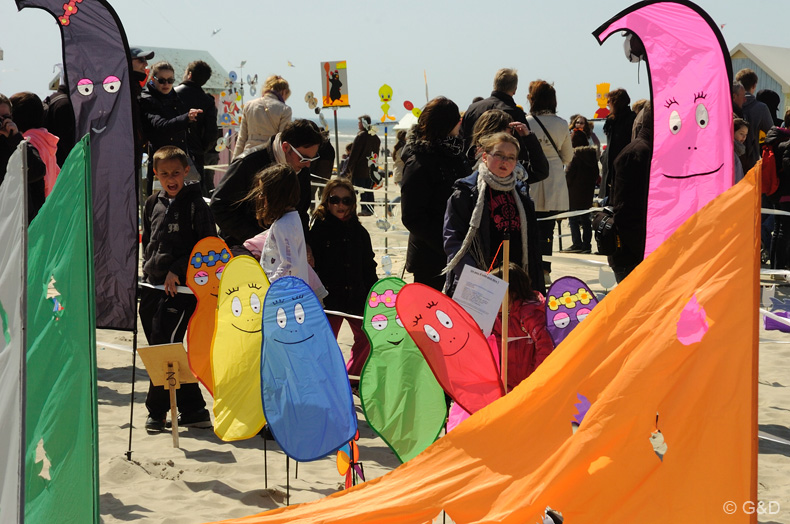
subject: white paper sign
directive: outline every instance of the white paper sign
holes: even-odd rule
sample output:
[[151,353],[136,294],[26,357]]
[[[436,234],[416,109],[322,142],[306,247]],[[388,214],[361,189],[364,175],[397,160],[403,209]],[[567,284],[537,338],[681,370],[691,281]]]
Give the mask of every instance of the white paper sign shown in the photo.
[[466,264],[457,284],[453,299],[467,311],[476,321],[487,338],[490,334],[501,305],[509,284],[503,280]]

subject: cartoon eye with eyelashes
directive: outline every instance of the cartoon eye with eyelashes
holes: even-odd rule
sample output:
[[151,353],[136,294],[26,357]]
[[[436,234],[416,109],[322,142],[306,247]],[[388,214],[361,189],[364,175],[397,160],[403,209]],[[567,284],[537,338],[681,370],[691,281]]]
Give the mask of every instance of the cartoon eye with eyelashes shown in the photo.
[[303,307],[300,303],[297,303],[294,309],[294,315],[297,323],[299,324],[303,324],[305,320],[305,313]]
[[215,273],[218,280],[220,280],[223,272],[224,270],[224,266],[218,268]]
[[396,316],[395,320],[398,326],[402,328],[404,327],[403,323],[400,319],[399,316]]
[[672,134],[675,135],[680,131],[681,127],[681,119],[679,113],[676,111],[672,111],[669,118],[669,127]]
[[261,308],[261,304],[260,299],[257,294],[253,293],[250,296],[250,305],[254,313],[257,314],[259,313]]
[[701,103],[696,106],[696,113],[695,115],[697,124],[703,129],[707,127],[709,120],[709,115],[707,109],[704,104]]
[[198,271],[194,276],[194,281],[197,285],[201,286],[205,285],[208,281],[208,275],[209,274],[204,271]]
[[446,328],[452,328],[453,326],[452,320],[450,318],[446,313],[440,310],[436,310],[436,316],[440,323]]
[[93,93],[94,85],[90,79],[84,78],[77,83],[77,90],[81,95],[85,96],[89,96]]
[[242,306],[241,301],[238,297],[234,297],[232,301],[231,306],[232,313],[235,317],[239,317],[241,315],[242,311]]
[[433,302],[429,302],[426,307],[428,309],[430,309],[436,306],[437,306],[437,302],[431,301]]
[[113,94],[117,93],[120,89],[121,83],[120,79],[115,76],[111,75],[106,77],[103,83],[103,87],[106,92]]
[[422,315],[416,315],[414,318],[413,322],[413,326],[417,326],[422,319]]
[[425,324],[424,328],[425,332],[428,336],[433,342],[438,343],[440,340],[440,336],[436,330],[430,325],[429,324]]

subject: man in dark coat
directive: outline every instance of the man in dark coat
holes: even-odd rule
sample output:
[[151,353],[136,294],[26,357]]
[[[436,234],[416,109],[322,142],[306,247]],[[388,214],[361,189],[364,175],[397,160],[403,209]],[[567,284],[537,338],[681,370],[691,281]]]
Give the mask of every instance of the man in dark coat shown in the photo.
[[468,151],[472,144],[472,138],[474,126],[478,119],[487,111],[491,109],[499,109],[510,115],[514,122],[519,122],[527,124],[526,115],[524,111],[516,105],[514,98],[518,85],[517,70],[504,68],[496,72],[492,93],[488,98],[472,103],[463,115],[461,130],[464,141],[464,151]]
[[[375,165],[369,165],[369,159],[373,154],[377,154],[381,143],[380,138],[375,134],[370,134],[371,119],[370,115],[361,115],[358,120],[359,131],[353,141],[345,172],[341,172],[340,175],[349,177],[355,186],[367,189],[373,188],[373,181],[371,177],[371,172],[376,169]],[[371,205],[363,205],[358,216],[370,216],[374,213]],[[374,202],[373,193],[366,191],[360,195],[360,202]]]
[[652,108],[648,105],[640,113],[641,126],[635,139],[623,148],[615,160],[612,171],[612,191],[610,203],[614,211],[614,222],[619,242],[616,252],[608,258],[608,262],[614,273],[618,284],[643,260],[646,240],[646,220],[648,188],[653,146],[653,121]]
[[[303,227],[307,232],[307,211],[310,205],[311,195],[309,160],[316,156],[322,140],[321,133],[315,124],[307,120],[297,119],[287,125],[285,129],[266,143],[251,149],[235,158],[212,195],[210,206],[219,229],[219,234],[231,248],[242,245],[244,241],[263,231],[256,217],[256,202],[246,198],[255,185],[255,175],[263,169],[277,162],[289,164],[297,173],[300,185],[300,200],[297,210],[303,223]],[[276,151],[276,143],[280,144],[280,153]]]
[[204,174],[205,154],[214,147],[217,137],[217,109],[213,97],[205,93],[202,87],[211,78],[212,70],[207,63],[201,60],[190,62],[187,68],[184,79],[175,91],[181,100],[187,107],[202,109],[202,113],[198,115],[196,125],[190,127],[187,136],[187,142],[189,149],[189,153],[201,177],[201,184],[204,197],[208,197],[213,188],[212,173]]

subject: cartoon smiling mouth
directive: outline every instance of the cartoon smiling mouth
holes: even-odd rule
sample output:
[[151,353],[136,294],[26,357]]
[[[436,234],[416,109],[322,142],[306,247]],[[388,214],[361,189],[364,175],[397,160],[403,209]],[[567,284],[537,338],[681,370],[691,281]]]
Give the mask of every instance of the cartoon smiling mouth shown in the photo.
[[452,353],[444,353],[444,356],[448,357],[456,354],[462,350],[468,342],[470,335],[471,334],[467,333],[467,338],[463,344],[456,351]]
[[231,323],[232,326],[238,330],[247,333],[257,333],[261,332],[261,329],[259,329],[251,331],[243,329]]
[[208,294],[211,296],[218,297],[218,294],[210,293]]
[[397,341],[390,341],[388,340],[387,342],[395,346],[396,345],[398,345],[405,339],[403,338]]
[[108,126],[101,127],[103,128],[98,129],[94,127],[91,127],[91,129],[94,133],[99,134],[105,131],[107,127]]
[[719,171],[723,166],[723,162],[719,167],[712,171],[681,176],[674,176],[663,174],[664,177],[672,179],[686,179],[694,177],[711,175]]
[[299,344],[313,338],[313,334],[310,335],[310,336],[302,340],[293,342],[288,342],[276,339],[273,339],[277,342],[284,344],[292,345],[295,344]]

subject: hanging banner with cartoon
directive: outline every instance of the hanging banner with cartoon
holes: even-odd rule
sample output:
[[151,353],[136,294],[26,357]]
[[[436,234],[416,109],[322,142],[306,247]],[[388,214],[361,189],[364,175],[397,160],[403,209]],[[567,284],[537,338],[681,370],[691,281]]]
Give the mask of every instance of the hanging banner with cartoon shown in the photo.
[[224,241],[217,237],[207,237],[200,240],[193,249],[187,269],[186,283],[197,299],[197,306],[189,321],[187,333],[187,343],[189,364],[191,371],[213,396],[214,389],[211,368],[211,347],[216,326],[216,315],[220,280],[225,266],[233,256]]
[[262,388],[259,392],[267,422],[274,438],[288,456],[298,461],[314,461],[336,451],[353,439],[357,429],[357,421],[348,377],[343,356],[319,300],[308,285],[297,277],[286,276],[278,279],[271,285],[265,297],[263,316],[263,345],[258,347],[262,357],[259,369]]
[[[674,235],[615,288],[564,343],[533,374],[504,397],[481,410],[415,458],[383,476],[324,499],[235,520],[236,524],[274,524],[298,522],[431,522],[442,509],[453,522],[546,523],[547,505],[563,514],[567,523],[619,523],[660,524],[673,522],[754,523],[759,515],[750,510],[723,516],[722,504],[733,510],[744,501],[758,502],[757,382],[759,262],[755,249],[759,242],[760,192],[754,177],[749,175],[681,226]],[[683,343],[686,322],[681,320],[690,305],[709,326],[698,325],[696,342]],[[728,232],[726,243],[721,240],[722,230]]]
[[482,332],[471,316],[459,305],[449,297],[423,284],[413,283],[403,287],[399,293],[396,310],[408,333],[421,351],[438,381],[446,392],[467,412],[473,413],[501,397],[505,393],[496,361]]
[[260,360],[262,307],[269,283],[261,266],[254,258],[245,255],[232,258],[225,266],[221,277],[217,302],[216,325],[211,351],[211,368],[214,385],[214,431],[224,441],[240,440],[253,437],[264,427],[265,419],[261,403]]
[[137,325],[136,287],[138,240],[137,196],[134,151],[135,122],[132,116],[132,99],[129,81],[130,61],[126,36],[119,18],[108,2],[99,0],[16,0],[17,8],[41,8],[57,19],[63,43],[64,76],[76,121],[76,137],[91,136],[91,184],[94,216],[93,220],[95,281],[97,327],[132,331]]
[[595,295],[583,281],[575,277],[560,277],[554,281],[547,292],[546,309],[546,325],[556,347],[566,338],[575,327],[587,317],[598,301]]
[[392,99],[393,94],[392,89],[389,85],[383,84],[380,88],[378,93],[380,100],[382,104],[381,108],[383,112],[383,114],[381,118],[381,122],[385,122],[389,120],[393,121],[397,119],[395,116],[389,114],[390,107],[389,103]]
[[23,154],[26,158],[27,143],[23,140],[9,159],[4,181],[0,184],[0,245],[5,246],[0,251],[0,277],[0,416],[3,422],[3,437],[0,444],[0,522],[23,522],[24,479],[19,475],[24,469],[25,450],[24,445],[25,415],[25,342],[24,337],[26,318],[24,307],[26,296],[25,284],[26,280],[25,255],[27,251],[26,176],[23,166]]
[[220,92],[219,99],[219,114],[218,119],[220,126],[227,127],[239,127],[242,114],[242,95],[238,87],[236,87],[237,75],[235,71],[230,71],[228,77],[225,82],[225,88]]
[[611,113],[607,106],[608,102],[608,98],[607,96],[610,90],[610,83],[602,83],[596,85],[596,100],[598,107],[594,114],[593,118],[598,119],[604,119]]
[[436,440],[444,424],[447,412],[444,392],[434,376],[424,357],[407,332],[396,310],[396,300],[405,282],[399,278],[389,277],[378,281],[371,289],[366,305],[362,327],[370,342],[371,350],[360,375],[359,392],[362,408],[369,425],[390,447],[401,462],[407,462]]
[[634,32],[644,47],[650,74],[654,129],[654,141],[648,192],[645,258],[651,253],[684,221],[733,184],[733,135],[730,55],[717,25],[701,8],[690,2],[657,1],[639,3],[621,12],[593,33],[601,45],[610,35],[623,31]]
[[324,108],[331,107],[335,108],[340,107],[350,107],[347,74],[347,69],[346,60],[341,61],[327,62],[321,62],[322,98],[322,105]]
[[92,251],[90,182],[91,156],[89,137],[85,136],[68,155],[52,192],[29,227],[27,291],[27,350],[25,502],[25,522],[99,522],[98,435],[96,373],[95,306]]

